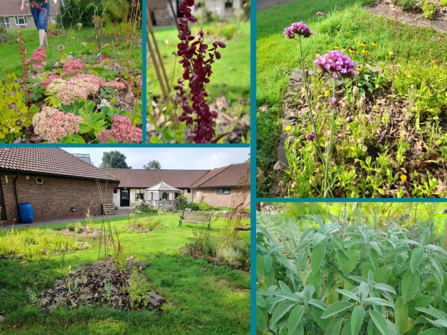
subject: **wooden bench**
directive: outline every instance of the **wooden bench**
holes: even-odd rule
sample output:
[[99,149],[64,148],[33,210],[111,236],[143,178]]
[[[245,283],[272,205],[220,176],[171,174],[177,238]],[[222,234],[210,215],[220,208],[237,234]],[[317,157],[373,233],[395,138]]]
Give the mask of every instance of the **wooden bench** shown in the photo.
[[212,212],[197,212],[183,211],[179,222],[179,226],[181,226],[183,222],[187,222],[203,224],[207,224],[209,229],[212,215]]
[[103,206],[103,214],[106,215],[115,215],[116,213],[115,205],[112,203],[104,203]]

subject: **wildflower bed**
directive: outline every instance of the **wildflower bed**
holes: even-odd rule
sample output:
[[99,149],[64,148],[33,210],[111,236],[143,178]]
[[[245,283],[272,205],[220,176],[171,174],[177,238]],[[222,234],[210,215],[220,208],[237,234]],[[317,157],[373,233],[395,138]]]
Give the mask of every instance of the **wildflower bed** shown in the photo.
[[[29,299],[39,298],[39,294],[55,287],[63,291],[60,280],[74,288],[75,281],[79,281],[78,288],[82,288],[83,274],[88,275],[88,270],[92,272],[92,277],[86,278],[90,282],[95,278],[102,281],[107,278],[103,277],[104,268],[90,268],[89,266],[98,259],[98,239],[89,239],[91,249],[49,254],[45,256],[36,255],[31,258],[0,258],[0,311],[4,311],[0,323],[0,332],[7,334],[39,334],[43,333],[58,334],[112,333],[117,334],[212,334],[247,334],[250,329],[250,281],[248,273],[227,267],[215,266],[202,259],[196,259],[178,254],[178,248],[196,240],[192,231],[205,231],[207,228],[187,223],[178,228],[178,215],[160,215],[162,226],[148,234],[128,232],[128,221],[126,217],[110,219],[111,225],[117,229],[124,259],[134,257],[134,262],[144,263],[136,269],[129,267],[127,272],[146,278],[152,292],[157,292],[167,301],[162,304],[162,310],[150,311],[146,308],[130,311],[119,308],[106,308],[107,303],[87,306],[66,306],[62,303],[59,307],[51,308],[49,314]],[[225,227],[225,219],[217,219],[210,231],[210,240],[216,241]],[[48,226],[40,226],[35,228],[45,234],[54,229],[65,228],[65,223]],[[94,286],[100,291],[102,298],[107,296],[106,286],[95,281]],[[93,229],[101,228],[101,220],[96,219],[92,221]],[[66,276],[71,272],[76,270],[76,274],[71,275],[72,281]],[[248,236],[241,235],[245,242],[250,241]],[[7,233],[0,230],[0,239]],[[72,236],[59,234],[65,238],[76,238]],[[117,301],[109,301],[111,306]],[[108,251],[113,250],[109,244]]]
[[[95,43],[81,42],[81,38],[88,39],[88,34],[80,27],[63,32],[62,36],[49,37],[50,49],[37,47],[30,30],[25,29],[7,33],[14,34],[14,38],[0,48],[0,53],[4,50],[21,56],[14,59],[5,55],[4,64],[10,71],[2,73],[0,96],[2,120],[0,120],[0,143],[140,143],[142,139],[142,118],[141,91],[142,69],[138,65],[138,47],[134,38],[141,35],[133,25],[129,30],[130,34],[118,36],[109,43],[103,43],[102,53],[98,55],[98,47]],[[19,57],[21,64],[16,64]]]
[[[258,175],[258,196],[302,197],[445,197],[447,193],[445,166],[447,155],[447,147],[445,110],[447,106],[445,80],[447,74],[444,55],[447,49],[447,35],[429,29],[401,24],[398,17],[392,20],[372,15],[357,5],[345,9],[315,15],[319,9],[314,6],[313,18],[305,17],[310,26],[311,34],[300,31],[300,27],[291,27],[301,42],[287,40],[260,23],[258,42],[258,109],[257,117]],[[275,13],[282,6],[285,10],[296,3],[275,7]],[[302,69],[309,70],[306,82]],[[291,22],[284,22],[283,30]],[[304,58],[300,62],[300,49]]]

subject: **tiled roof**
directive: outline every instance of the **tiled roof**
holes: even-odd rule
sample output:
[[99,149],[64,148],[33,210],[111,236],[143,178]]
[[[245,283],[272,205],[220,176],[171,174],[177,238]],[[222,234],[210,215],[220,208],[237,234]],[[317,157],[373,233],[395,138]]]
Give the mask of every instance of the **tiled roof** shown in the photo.
[[86,179],[94,179],[114,181],[120,181],[116,177],[82,160],[59,148],[0,148],[0,169],[41,174],[54,175]]
[[246,186],[250,186],[250,163],[242,163],[240,164],[233,164],[222,168],[214,169],[210,171],[204,176],[192,185],[192,188],[202,188],[219,187],[240,186],[238,187]]
[[[24,16],[31,15],[30,7],[29,4],[29,0],[25,2],[25,8],[23,14],[20,10],[21,4],[21,0],[1,0],[0,9],[0,16]],[[58,13],[60,1],[55,5],[54,0],[50,0],[50,14],[54,14]],[[27,19],[32,20],[32,16]]]
[[204,188],[215,187],[246,186],[250,185],[250,163],[242,163],[240,164],[235,164],[211,170],[168,170],[128,169],[103,169],[104,171],[117,177],[120,181],[119,187],[128,188],[148,188],[163,181],[168,184],[177,188]]
[[158,170],[154,169],[103,169],[103,170],[119,179],[120,183],[118,187],[129,188],[149,188],[163,181],[168,184],[177,188],[190,188],[191,185],[210,170],[168,170],[162,169]]

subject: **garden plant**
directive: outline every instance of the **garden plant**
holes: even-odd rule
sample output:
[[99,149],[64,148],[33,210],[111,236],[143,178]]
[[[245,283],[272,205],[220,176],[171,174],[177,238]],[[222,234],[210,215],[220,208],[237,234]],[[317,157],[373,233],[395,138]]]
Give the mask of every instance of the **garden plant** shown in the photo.
[[[447,124],[443,115],[447,105],[444,80],[446,73],[444,54],[447,49],[446,35],[442,32],[401,23],[397,14],[391,19],[373,15],[353,1],[341,1],[350,6],[342,10],[323,3],[324,13],[318,6],[309,4],[303,17],[306,21],[293,23],[286,22],[287,14],[272,23],[268,17],[260,23],[258,38],[258,116],[257,120],[258,146],[258,196],[264,197],[273,196],[301,198],[312,197],[363,197],[426,198],[447,196],[447,181],[444,174],[446,163],[447,142],[444,135]],[[275,16],[293,7],[293,3],[259,12]],[[281,41],[280,31],[273,33],[273,28],[278,29],[281,22],[286,27]]]
[[37,42],[33,29],[9,30],[5,32],[9,39],[0,43],[0,52],[4,65],[0,78],[2,83],[0,91],[1,112],[0,129],[0,143],[140,143],[142,139],[142,107],[141,103],[142,83],[141,52],[141,46],[137,44],[142,34],[140,1],[133,1],[126,16],[118,22],[111,22],[111,16],[103,17],[109,12],[107,6],[101,11],[97,9],[91,19],[90,29],[79,22],[80,16],[67,17],[71,12],[64,11],[55,23],[48,23],[48,38],[50,46],[46,48],[36,46]]
[[[148,141],[152,143],[182,143],[186,142],[199,143],[249,143],[249,137],[249,53],[249,18],[242,9],[228,10],[222,18],[214,14],[209,14],[203,2],[198,10],[195,1],[184,1],[179,5],[184,17],[178,19],[178,27],[154,29],[154,36],[161,54],[168,84],[167,97],[160,90],[159,81],[155,75],[157,67],[149,57],[147,86],[148,104]],[[194,16],[190,9],[195,6]]]
[[[271,235],[270,230],[258,225],[257,242],[257,331],[264,334],[389,334],[445,334],[447,313],[446,250],[435,243],[430,228],[426,228],[418,238],[413,235],[414,231],[402,227],[406,219],[399,223],[388,221],[382,228],[365,213],[356,210],[355,216],[333,215],[328,222],[316,215],[308,216],[308,223],[300,233],[289,237],[296,246],[286,249],[284,243]],[[421,209],[426,204],[418,204]]]

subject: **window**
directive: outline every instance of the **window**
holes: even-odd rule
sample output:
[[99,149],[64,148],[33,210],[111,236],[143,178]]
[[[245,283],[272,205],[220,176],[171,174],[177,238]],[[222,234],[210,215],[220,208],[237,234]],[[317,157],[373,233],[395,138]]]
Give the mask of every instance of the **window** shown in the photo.
[[233,8],[233,0],[226,0],[225,3],[225,9],[228,9]]
[[167,200],[165,201],[169,200],[169,194],[167,192],[163,192],[162,195],[162,200]]
[[21,16],[19,17],[15,17],[15,21],[16,25],[27,25],[27,18],[25,16]]
[[228,188],[221,188],[217,189],[217,194],[230,194],[230,189]]
[[10,29],[11,28],[10,21],[8,17],[0,17],[0,26],[6,29]]

